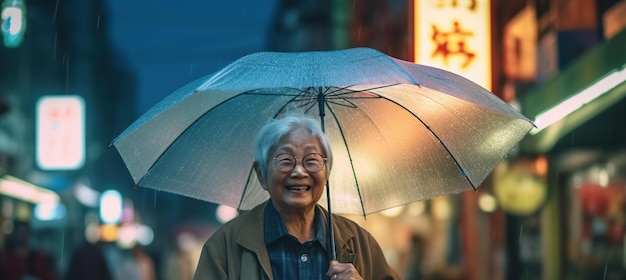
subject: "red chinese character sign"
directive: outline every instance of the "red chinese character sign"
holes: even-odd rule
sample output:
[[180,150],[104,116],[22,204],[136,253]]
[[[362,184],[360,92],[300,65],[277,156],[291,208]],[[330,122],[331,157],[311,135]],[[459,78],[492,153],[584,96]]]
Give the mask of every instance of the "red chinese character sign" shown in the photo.
[[79,96],[44,96],[39,99],[37,106],[37,121],[36,156],[38,167],[44,170],[74,170],[82,167],[85,159],[84,128],[85,111],[84,100]]
[[486,0],[414,0],[414,52],[415,62],[448,70],[465,77],[488,89],[491,89],[491,35],[490,2]]

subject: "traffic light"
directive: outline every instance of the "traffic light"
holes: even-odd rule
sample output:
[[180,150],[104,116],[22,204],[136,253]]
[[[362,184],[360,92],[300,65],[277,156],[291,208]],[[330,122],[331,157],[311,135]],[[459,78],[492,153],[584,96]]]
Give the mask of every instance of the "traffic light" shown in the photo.
[[1,11],[0,15],[2,20],[1,25],[4,45],[9,48],[14,48],[19,47],[22,43],[26,29],[27,22],[26,13],[26,5],[24,0],[4,0],[1,7]]

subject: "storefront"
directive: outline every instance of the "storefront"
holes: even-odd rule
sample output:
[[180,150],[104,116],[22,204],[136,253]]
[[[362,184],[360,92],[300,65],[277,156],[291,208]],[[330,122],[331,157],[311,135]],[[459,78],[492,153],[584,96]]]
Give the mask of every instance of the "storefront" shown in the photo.
[[541,273],[544,279],[623,279],[626,275],[626,248],[624,243],[626,208],[625,198],[626,190],[626,130],[624,124],[626,115],[626,29],[596,46],[572,63],[555,78],[536,91],[530,92],[520,100],[522,111],[525,115],[537,121],[537,127],[523,142],[521,148],[524,154],[546,156],[548,164],[547,184],[548,194],[545,206],[538,216],[542,260]]

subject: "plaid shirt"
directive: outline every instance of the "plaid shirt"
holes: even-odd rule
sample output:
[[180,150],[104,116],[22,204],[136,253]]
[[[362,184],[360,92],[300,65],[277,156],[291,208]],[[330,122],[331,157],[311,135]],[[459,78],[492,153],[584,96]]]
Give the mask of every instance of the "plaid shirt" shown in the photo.
[[265,211],[265,226],[264,230],[265,238],[265,242],[272,267],[272,272],[275,279],[297,279],[304,280],[309,279],[313,280],[326,279],[330,278],[325,275],[329,267],[329,258],[326,248],[326,225],[322,219],[320,210],[316,207],[314,221],[314,230],[315,238],[302,244],[297,238],[289,234],[285,225],[276,210],[270,203]]

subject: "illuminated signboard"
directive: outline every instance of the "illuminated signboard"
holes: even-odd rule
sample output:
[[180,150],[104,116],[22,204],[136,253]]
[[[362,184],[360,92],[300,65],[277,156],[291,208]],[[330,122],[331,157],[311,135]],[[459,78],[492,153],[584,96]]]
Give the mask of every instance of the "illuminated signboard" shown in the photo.
[[44,96],[40,98],[37,104],[37,127],[36,150],[36,160],[39,167],[43,170],[74,170],[82,167],[85,160],[85,130],[84,126],[85,112],[84,100],[80,96],[70,95],[64,96]]
[[442,68],[460,75],[473,81],[488,89],[491,89],[491,37],[490,0],[414,0],[414,55],[416,63]]

